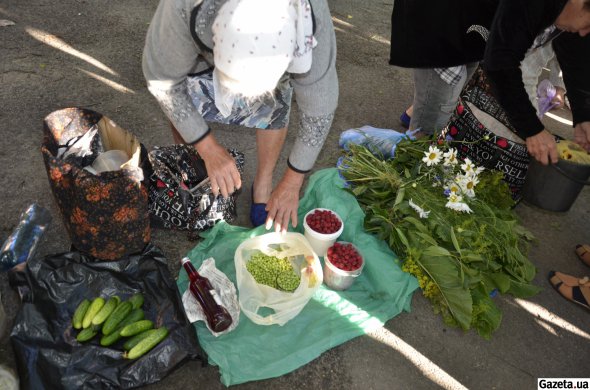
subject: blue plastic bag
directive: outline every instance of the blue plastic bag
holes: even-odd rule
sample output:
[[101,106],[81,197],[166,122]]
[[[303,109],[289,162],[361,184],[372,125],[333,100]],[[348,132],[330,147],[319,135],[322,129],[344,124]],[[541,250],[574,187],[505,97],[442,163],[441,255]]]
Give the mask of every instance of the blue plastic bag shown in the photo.
[[393,158],[397,144],[403,139],[410,137],[409,135],[393,130],[376,128],[366,125],[360,128],[350,129],[342,132],[339,141],[339,146],[348,152],[350,143],[366,146],[372,153],[385,159],[389,159]]

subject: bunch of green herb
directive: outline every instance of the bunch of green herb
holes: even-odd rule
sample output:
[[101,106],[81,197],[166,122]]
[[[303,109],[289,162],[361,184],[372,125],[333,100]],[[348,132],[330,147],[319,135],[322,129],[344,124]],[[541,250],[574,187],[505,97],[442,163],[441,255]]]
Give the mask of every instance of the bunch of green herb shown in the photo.
[[397,146],[395,159],[387,160],[373,154],[369,148],[352,144],[341,165],[341,172],[350,185],[349,191],[353,193],[366,213],[365,228],[387,242],[403,262],[402,269],[417,277],[424,296],[430,299],[436,312],[441,313],[446,323],[467,330],[472,328],[488,340],[501,323],[501,313],[489,295],[495,291],[523,298],[536,294],[540,290],[531,283],[537,270],[527,258],[528,243],[533,237],[518,222],[511,208],[514,204],[508,186],[503,182],[501,172],[480,169],[467,159],[459,161],[456,150],[445,142],[437,144],[429,140],[402,140]]

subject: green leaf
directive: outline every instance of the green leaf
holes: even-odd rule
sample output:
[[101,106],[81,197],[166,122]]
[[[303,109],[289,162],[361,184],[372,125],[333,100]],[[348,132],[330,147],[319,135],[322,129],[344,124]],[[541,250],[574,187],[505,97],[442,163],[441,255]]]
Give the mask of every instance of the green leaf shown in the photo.
[[524,283],[513,280],[511,280],[510,288],[507,292],[515,297],[520,298],[527,298],[533,296],[542,291],[542,288],[528,283]]
[[451,253],[446,249],[440,246],[431,246],[427,248],[426,248],[423,253],[424,256],[433,257],[446,257],[451,258]]
[[398,191],[395,198],[394,207],[401,203],[403,201],[405,193],[405,188],[401,187]]
[[493,273],[488,276],[493,280],[493,281],[496,287],[502,293],[506,293],[509,289],[511,284],[511,280],[510,279],[506,274],[502,273]]
[[476,288],[472,290],[473,310],[473,314],[472,325],[477,331],[480,336],[487,340],[491,339],[492,333],[499,327],[502,318],[502,314],[488,294],[481,288]]
[[407,221],[407,222],[412,224],[417,230],[426,234],[429,234],[429,231],[425,224],[423,223],[419,220],[414,217],[410,216],[406,216],[403,221]]
[[453,317],[462,329],[466,330],[470,329],[472,317],[472,300],[470,290],[464,287],[459,276],[459,270],[454,260],[449,256],[440,255],[449,252],[444,249],[439,247],[428,247],[417,261],[423,269],[438,287],[444,301]]
[[461,254],[461,260],[467,263],[483,262],[484,258],[479,254],[469,250],[463,250]]
[[408,249],[410,248],[410,245],[406,236],[399,228],[395,227],[395,229],[400,240],[404,246]]
[[529,241],[533,241],[535,238],[533,234],[522,226],[520,225],[515,225],[513,231],[517,234],[521,236],[525,239]]
[[436,240],[429,234],[421,232],[417,231],[419,232],[415,232],[415,234],[422,238],[425,242],[433,246],[438,246],[438,244]]

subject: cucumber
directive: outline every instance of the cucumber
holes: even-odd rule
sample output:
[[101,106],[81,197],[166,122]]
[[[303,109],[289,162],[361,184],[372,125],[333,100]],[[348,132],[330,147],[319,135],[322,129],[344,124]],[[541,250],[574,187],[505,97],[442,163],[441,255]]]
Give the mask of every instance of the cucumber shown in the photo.
[[142,309],[139,308],[134,310],[118,325],[117,329],[108,335],[103,335],[99,343],[103,346],[109,346],[113,344],[118,341],[121,337],[120,331],[127,325],[138,321],[144,319],[144,313]]
[[110,335],[132,310],[132,304],[126,300],[125,302],[121,302],[108,318],[103,325],[102,330],[103,335]]
[[123,337],[127,337],[136,335],[142,332],[153,328],[153,322],[149,320],[142,320],[131,324],[127,325],[122,329],[120,333]]
[[115,296],[109,299],[91,321],[93,325],[99,325],[106,321],[107,319],[112,313],[116,308],[121,299]]
[[82,322],[85,314],[89,307],[91,303],[88,299],[84,299],[78,306],[76,309],[72,319],[72,324],[74,329],[82,329]]
[[163,327],[158,329],[142,340],[128,352],[124,353],[123,357],[127,359],[136,359],[149,351],[167,337],[168,333],[167,328]]
[[88,328],[91,324],[93,319],[100,310],[101,310],[105,303],[105,301],[102,297],[98,297],[93,300],[85,314],[83,318],[82,325],[84,329]]
[[121,336],[119,331],[115,331],[108,335],[103,335],[100,340],[100,342],[101,346],[105,346],[106,347],[111,345],[118,341],[122,336]]
[[84,342],[89,340],[93,338],[98,332],[98,328],[93,326],[94,327],[89,327],[84,329],[78,334],[76,338],[78,342]]
[[127,325],[137,322],[144,319],[144,311],[140,308],[138,308],[131,311],[118,326],[119,331],[120,330]]
[[143,305],[144,299],[143,295],[139,293],[135,294],[128,300],[132,303],[134,309],[140,308]]
[[130,350],[142,340],[147,337],[153,333],[159,331],[156,329],[150,329],[136,335],[126,341],[123,346],[123,349],[128,351]]

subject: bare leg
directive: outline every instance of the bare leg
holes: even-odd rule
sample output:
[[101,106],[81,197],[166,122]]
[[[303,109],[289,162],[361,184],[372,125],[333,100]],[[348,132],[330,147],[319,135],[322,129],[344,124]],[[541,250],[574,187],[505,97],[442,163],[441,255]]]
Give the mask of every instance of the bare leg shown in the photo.
[[287,127],[282,129],[262,130],[258,128],[256,132],[257,152],[257,157],[258,161],[256,175],[254,180],[253,203],[265,203],[269,200],[272,189],[272,183],[273,173],[278,159],[282,150],[287,133]]
[[172,123],[170,123],[172,135],[175,143],[178,144],[184,144],[185,142],[181,135],[180,134],[177,130]]

